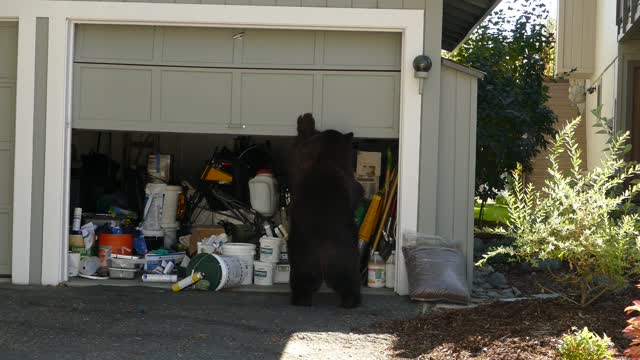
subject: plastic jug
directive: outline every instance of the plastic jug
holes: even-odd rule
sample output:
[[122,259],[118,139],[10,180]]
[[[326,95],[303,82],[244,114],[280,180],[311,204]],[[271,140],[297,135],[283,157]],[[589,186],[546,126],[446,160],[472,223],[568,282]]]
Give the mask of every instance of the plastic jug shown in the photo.
[[370,259],[368,265],[368,287],[375,288],[380,288],[385,287],[385,263],[381,256],[380,256],[378,252],[374,252],[373,256]]
[[250,199],[252,208],[261,214],[261,215],[269,217],[275,214],[278,207],[278,201],[279,197],[278,192],[278,184],[271,170],[259,170],[254,178],[249,181]]

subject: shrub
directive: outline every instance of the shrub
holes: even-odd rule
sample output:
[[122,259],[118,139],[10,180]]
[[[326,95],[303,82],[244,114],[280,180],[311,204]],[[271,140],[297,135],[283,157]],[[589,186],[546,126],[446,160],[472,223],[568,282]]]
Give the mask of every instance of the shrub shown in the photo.
[[591,331],[586,327],[580,330],[574,327],[572,333],[564,335],[561,340],[561,343],[557,351],[559,358],[563,360],[598,360],[613,359],[611,349],[613,345],[609,338],[605,335],[601,337]]
[[[571,121],[554,137],[548,158],[550,163],[548,171],[550,175],[540,190],[524,185],[521,171],[514,171],[512,189],[507,196],[510,218],[506,226],[497,231],[515,238],[513,247],[502,247],[484,255],[485,259],[481,260],[480,265],[489,257],[502,253],[512,254],[536,266],[539,260],[555,259],[567,263],[571,271],[555,278],[573,286],[579,293],[578,305],[586,306],[602,295],[623,285],[630,274],[638,273],[640,254],[638,245],[640,229],[639,217],[631,200],[640,190],[638,183],[634,178],[640,175],[640,165],[624,161],[624,156],[630,149],[628,132],[613,134],[610,127],[611,119],[601,118],[599,110],[594,110],[601,131],[610,135],[606,155],[600,167],[584,172],[581,166],[581,153],[574,136],[581,118]],[[566,172],[560,171],[559,156],[564,151],[568,152],[572,167]]]
[[[630,347],[624,352],[625,355],[630,357],[633,359],[640,359],[640,316],[636,316],[631,318],[627,320],[628,325],[623,331],[626,336],[631,339]],[[625,313],[628,315],[636,312],[640,313],[640,301],[634,300],[632,305],[625,309]],[[640,284],[636,286],[640,289]]]

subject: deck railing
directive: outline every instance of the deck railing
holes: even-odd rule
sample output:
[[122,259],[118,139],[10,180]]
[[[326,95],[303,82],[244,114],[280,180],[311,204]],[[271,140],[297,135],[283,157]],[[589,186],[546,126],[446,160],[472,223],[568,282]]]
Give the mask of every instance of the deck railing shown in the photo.
[[617,15],[616,21],[618,29],[618,37],[622,38],[636,21],[639,19],[640,15],[639,11],[638,11],[640,0],[617,0],[617,7],[616,11]]

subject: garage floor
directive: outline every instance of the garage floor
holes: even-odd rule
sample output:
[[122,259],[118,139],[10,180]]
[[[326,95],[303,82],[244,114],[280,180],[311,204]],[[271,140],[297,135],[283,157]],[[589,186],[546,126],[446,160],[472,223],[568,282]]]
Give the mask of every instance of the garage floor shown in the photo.
[[363,307],[353,310],[346,310],[336,307],[337,299],[333,294],[318,294],[314,308],[298,308],[288,305],[288,294],[225,292],[221,293],[189,291],[177,294],[165,290],[142,287],[21,287],[0,284],[0,359],[124,359],[288,359],[330,358],[335,359],[384,358],[384,350],[392,343],[392,337],[382,334],[350,334],[353,327],[365,327],[372,323],[387,319],[401,319],[415,316],[420,308],[405,297],[365,295]]

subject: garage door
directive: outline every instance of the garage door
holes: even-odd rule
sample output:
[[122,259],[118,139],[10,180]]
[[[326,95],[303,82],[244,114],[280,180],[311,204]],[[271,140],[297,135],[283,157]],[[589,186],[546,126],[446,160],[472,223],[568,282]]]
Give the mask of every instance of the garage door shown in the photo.
[[0,22],[0,275],[6,275],[11,273],[11,262],[12,248],[11,244],[12,224],[13,179],[14,145],[15,103],[16,68],[17,52],[17,23]]
[[76,29],[74,79],[73,128],[93,129],[192,132],[280,135],[295,135],[295,119],[300,113],[313,112],[318,120],[319,127],[355,132],[358,137],[398,138],[401,34],[395,33],[170,27],[93,25],[81,25]]

